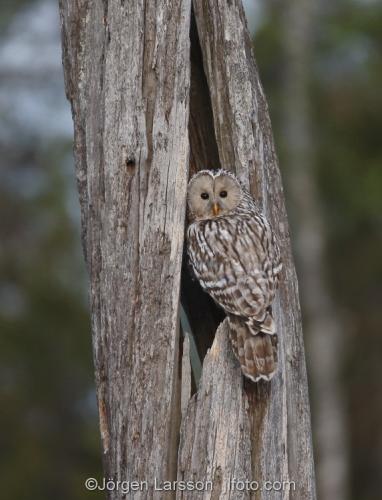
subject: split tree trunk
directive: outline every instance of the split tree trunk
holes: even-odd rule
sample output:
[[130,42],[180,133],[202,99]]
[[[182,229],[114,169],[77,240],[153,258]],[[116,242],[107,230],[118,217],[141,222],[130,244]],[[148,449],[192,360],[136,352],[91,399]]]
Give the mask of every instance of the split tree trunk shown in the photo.
[[[63,56],[67,95],[71,102],[75,129],[75,155],[82,214],[83,242],[89,273],[94,356],[105,474],[117,480],[147,481],[147,488],[128,494],[128,498],[272,498],[315,499],[308,395],[296,277],[292,260],[284,202],[267,107],[256,69],[240,0],[193,0],[196,24],[191,18],[191,0],[102,1],[60,0],[63,41]],[[190,379],[185,346],[182,364],[179,359],[179,305],[187,178],[190,171],[221,166],[235,171],[259,201],[279,237],[285,267],[275,310],[280,342],[280,369],[271,383],[245,384],[227,343],[226,323],[222,324],[205,361],[199,391],[189,400]],[[198,345],[201,355],[209,345],[220,314],[188,278],[185,268],[182,293]],[[154,482],[177,479],[212,482],[212,491],[154,491]],[[263,490],[258,492],[226,491],[227,478],[258,481]],[[264,481],[293,482],[295,486],[281,491],[265,490]],[[120,490],[108,493],[112,499],[127,498]],[[191,24],[191,58],[189,34]],[[181,378],[177,368],[183,366]]]

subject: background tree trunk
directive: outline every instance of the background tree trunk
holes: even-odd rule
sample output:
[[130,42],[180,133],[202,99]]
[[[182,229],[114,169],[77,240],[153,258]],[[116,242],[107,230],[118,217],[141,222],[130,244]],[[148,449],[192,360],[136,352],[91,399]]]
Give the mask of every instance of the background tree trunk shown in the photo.
[[285,4],[285,12],[283,25],[285,57],[285,74],[283,90],[284,113],[282,134],[286,161],[285,170],[291,210],[294,222],[295,245],[300,277],[310,368],[314,399],[314,432],[317,449],[317,483],[319,496],[326,500],[344,500],[348,498],[348,456],[346,438],[346,419],[340,378],[343,365],[343,329],[326,279],[325,258],[326,236],[318,194],[316,188],[315,156],[309,90],[309,71],[314,44],[315,27],[319,6],[311,0],[289,0]]
[[[116,479],[148,481],[149,491],[135,492],[133,498],[163,498],[166,494],[152,492],[153,479],[213,480],[213,490],[201,493],[174,491],[167,496],[182,498],[276,498],[315,499],[315,494],[308,395],[296,277],[292,260],[285,207],[267,107],[255,65],[241,0],[193,0],[195,19],[191,28],[191,58],[189,44],[191,6],[188,0],[120,2],[94,2],[61,0],[63,52],[67,94],[72,104],[75,127],[75,154],[81,203],[84,247],[89,273],[95,369],[106,475]],[[271,383],[246,384],[227,344],[226,322],[222,325],[204,362],[200,388],[186,406],[190,385],[186,343],[181,384],[178,378],[178,311],[190,136],[191,171],[220,166],[235,171],[242,182],[249,187],[274,227],[280,242],[284,267],[282,282],[274,310],[279,334],[279,371]],[[211,343],[220,316],[215,307],[183,271],[182,297],[202,358]],[[244,480],[294,482],[296,490],[228,491],[223,487],[228,477]],[[110,498],[123,498],[123,492],[113,491]],[[177,441],[181,437],[176,472]]]

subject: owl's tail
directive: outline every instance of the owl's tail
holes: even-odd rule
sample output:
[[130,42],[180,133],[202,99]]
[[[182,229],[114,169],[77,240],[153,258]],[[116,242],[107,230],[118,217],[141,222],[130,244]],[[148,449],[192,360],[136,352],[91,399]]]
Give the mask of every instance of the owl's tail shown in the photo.
[[278,339],[275,333],[266,333],[259,328],[256,330],[248,325],[244,318],[232,315],[229,316],[230,336],[234,352],[240,364],[244,375],[255,382],[262,379],[269,381],[276,372],[278,363],[277,350],[277,345]]

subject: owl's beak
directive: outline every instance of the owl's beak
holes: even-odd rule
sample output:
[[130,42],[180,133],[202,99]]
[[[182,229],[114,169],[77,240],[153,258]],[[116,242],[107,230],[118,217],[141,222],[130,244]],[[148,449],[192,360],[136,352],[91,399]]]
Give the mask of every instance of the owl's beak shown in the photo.
[[212,209],[214,216],[218,216],[220,212],[220,205],[219,207],[218,203],[214,203]]

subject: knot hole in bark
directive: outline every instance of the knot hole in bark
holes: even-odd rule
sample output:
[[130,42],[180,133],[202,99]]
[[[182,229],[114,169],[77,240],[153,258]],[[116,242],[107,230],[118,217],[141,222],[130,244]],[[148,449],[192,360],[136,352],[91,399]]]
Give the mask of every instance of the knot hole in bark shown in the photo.
[[122,149],[121,153],[122,159],[122,165],[127,168],[128,171],[131,172],[135,170],[136,164],[136,160],[133,154],[130,153],[127,146],[123,145],[121,149]]

